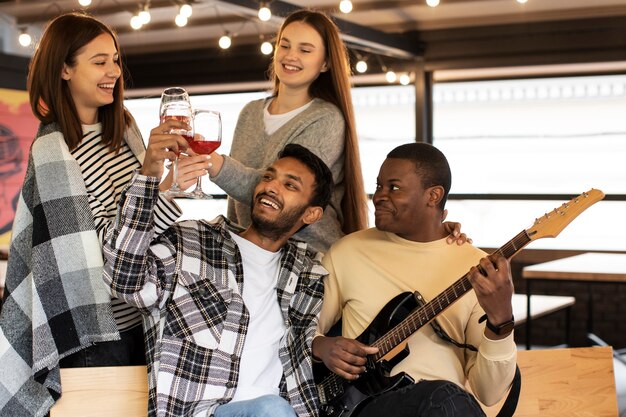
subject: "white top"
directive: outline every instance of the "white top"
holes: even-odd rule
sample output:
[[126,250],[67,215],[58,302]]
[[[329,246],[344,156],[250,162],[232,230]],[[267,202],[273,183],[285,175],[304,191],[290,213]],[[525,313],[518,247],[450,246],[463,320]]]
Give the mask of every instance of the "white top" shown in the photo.
[[232,402],[253,399],[265,395],[278,395],[283,370],[279,357],[279,343],[286,331],[276,293],[276,289],[281,251],[275,252],[270,252],[231,232],[233,239],[238,245],[242,258],[244,280],[242,297],[250,317],[239,368],[239,376],[237,386]]
[[294,117],[301,113],[305,110],[311,105],[312,101],[310,101],[304,105],[286,113],[273,115],[269,113],[268,109],[270,104],[274,100],[268,100],[264,109],[264,115],[265,131],[267,135],[271,135],[275,132]]

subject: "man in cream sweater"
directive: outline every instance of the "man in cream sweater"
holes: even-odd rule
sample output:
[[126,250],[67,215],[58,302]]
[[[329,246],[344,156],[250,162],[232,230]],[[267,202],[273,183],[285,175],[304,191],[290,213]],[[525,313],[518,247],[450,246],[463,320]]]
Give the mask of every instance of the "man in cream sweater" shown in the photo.
[[[387,302],[400,293],[418,291],[426,301],[432,300],[466,274],[473,289],[455,301],[437,317],[437,322],[446,334],[462,346],[446,341],[428,324],[407,338],[410,355],[394,366],[390,374],[405,372],[416,382],[377,396],[365,403],[358,417],[392,415],[397,417],[442,415],[467,417],[484,415],[475,398],[464,389],[467,381],[480,402],[489,405],[496,403],[506,392],[515,374],[516,348],[513,337],[513,319],[511,301],[513,289],[509,263],[504,257],[486,257],[485,253],[469,244],[451,245],[446,243],[447,233],[443,226],[444,208],[451,183],[450,168],[444,155],[433,146],[423,143],[401,145],[389,153],[380,170],[374,199],[376,227],[349,235],[334,244],[324,257],[323,264],[330,274],[325,281],[324,300],[317,335],[313,343],[313,354],[336,374],[350,381],[356,380],[365,370],[366,356],[377,353],[378,349],[355,340],[374,319]],[[342,317],[342,337],[322,336]],[[477,351],[470,350],[467,345],[477,346]],[[486,320],[478,320],[486,314]]]

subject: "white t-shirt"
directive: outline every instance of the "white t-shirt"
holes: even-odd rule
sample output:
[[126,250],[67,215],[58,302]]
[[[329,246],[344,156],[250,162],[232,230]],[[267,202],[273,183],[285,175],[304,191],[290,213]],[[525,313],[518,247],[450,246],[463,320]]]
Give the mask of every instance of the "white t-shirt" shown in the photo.
[[265,132],[267,135],[271,135],[275,132],[281,127],[294,117],[308,108],[314,100],[312,100],[300,107],[286,113],[273,115],[269,113],[268,107],[273,100],[268,100],[265,106],[264,111],[264,116]]
[[242,258],[244,280],[242,296],[250,317],[247,333],[240,362],[238,383],[232,401],[239,401],[253,399],[265,395],[278,395],[280,381],[282,377],[283,370],[278,354],[280,341],[286,332],[286,326],[283,320],[277,297],[276,289],[281,251],[275,252],[270,252],[235,234],[230,234],[238,245]]

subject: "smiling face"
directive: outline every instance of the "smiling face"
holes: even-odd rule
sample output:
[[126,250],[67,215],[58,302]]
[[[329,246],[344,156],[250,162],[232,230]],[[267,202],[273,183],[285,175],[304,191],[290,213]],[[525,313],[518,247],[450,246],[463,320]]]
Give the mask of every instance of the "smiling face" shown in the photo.
[[305,165],[293,157],[286,157],[278,160],[266,170],[254,192],[251,217],[254,230],[258,233],[276,240],[285,236],[289,237],[304,224],[310,224],[319,217],[310,217],[313,212],[322,212],[321,207],[311,207],[310,203],[315,187],[315,177],[311,170]]
[[299,21],[294,21],[286,26],[281,33],[274,57],[274,71],[280,82],[279,89],[293,89],[297,90],[308,89],[312,82],[323,72],[327,70],[326,51],[322,37],[313,27],[306,23]]
[[381,167],[377,181],[377,187],[373,197],[373,201],[375,208],[375,226],[380,230],[393,233],[408,240],[420,241],[425,222],[432,216],[428,213],[433,209],[431,189],[425,189],[420,176],[416,170],[415,164],[411,160],[395,158],[387,158]]
[[98,108],[105,105],[113,103],[114,99],[113,93],[116,81],[120,76],[119,55],[112,37],[105,33],[98,36],[79,50],[74,59],[74,64],[64,64],[61,76],[67,82],[80,119],[83,124],[92,124],[97,122]]

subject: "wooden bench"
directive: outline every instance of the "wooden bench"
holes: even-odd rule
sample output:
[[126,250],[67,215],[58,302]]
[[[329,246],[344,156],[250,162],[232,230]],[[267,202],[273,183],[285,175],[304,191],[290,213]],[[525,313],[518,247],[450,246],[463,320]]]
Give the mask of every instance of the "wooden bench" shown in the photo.
[[126,367],[108,367],[74,368],[61,369],[62,395],[60,399],[51,410],[49,417],[146,417],[148,408],[148,379],[146,366],[130,366]]
[[[618,412],[611,347],[593,347],[545,350],[518,351],[518,362],[522,376],[522,388],[515,417],[618,417]],[[118,367],[61,369],[61,378],[63,386],[63,395],[51,411],[51,417],[145,417],[147,412],[148,388],[146,366]],[[484,408],[489,417],[495,416],[500,408],[501,404]]]
[[[522,386],[518,405],[515,413],[515,417],[618,417],[618,411],[613,364],[612,347],[591,347],[589,348],[578,348],[518,351],[518,363],[522,377]],[[501,404],[491,407],[483,407],[488,417],[495,416],[501,408]]]

